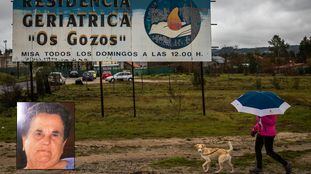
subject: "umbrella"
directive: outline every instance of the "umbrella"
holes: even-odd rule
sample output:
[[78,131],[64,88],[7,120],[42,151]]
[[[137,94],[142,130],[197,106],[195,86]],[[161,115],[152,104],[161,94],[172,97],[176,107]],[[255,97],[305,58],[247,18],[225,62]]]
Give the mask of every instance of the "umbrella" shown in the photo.
[[249,113],[252,114],[262,117],[268,115],[275,115],[284,114],[286,110],[291,106],[283,100],[278,96],[275,93],[266,91],[249,91],[238,98],[231,103],[238,111],[239,112]]

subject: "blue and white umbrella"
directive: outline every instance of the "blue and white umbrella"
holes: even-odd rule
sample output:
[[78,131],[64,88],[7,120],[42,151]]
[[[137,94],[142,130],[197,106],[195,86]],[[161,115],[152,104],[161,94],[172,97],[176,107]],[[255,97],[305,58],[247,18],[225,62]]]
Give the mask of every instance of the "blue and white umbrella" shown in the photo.
[[251,91],[244,94],[237,99],[232,102],[231,104],[240,112],[248,113],[256,115],[262,117],[268,115],[277,115],[284,114],[286,110],[291,106],[283,100],[273,92],[261,91]]

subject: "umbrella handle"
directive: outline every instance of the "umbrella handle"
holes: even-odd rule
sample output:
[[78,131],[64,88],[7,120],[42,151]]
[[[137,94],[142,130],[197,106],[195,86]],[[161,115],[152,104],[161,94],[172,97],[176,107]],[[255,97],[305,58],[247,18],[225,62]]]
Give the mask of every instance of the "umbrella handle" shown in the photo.
[[261,127],[262,130],[263,127],[261,117],[259,117],[259,122],[258,122]]

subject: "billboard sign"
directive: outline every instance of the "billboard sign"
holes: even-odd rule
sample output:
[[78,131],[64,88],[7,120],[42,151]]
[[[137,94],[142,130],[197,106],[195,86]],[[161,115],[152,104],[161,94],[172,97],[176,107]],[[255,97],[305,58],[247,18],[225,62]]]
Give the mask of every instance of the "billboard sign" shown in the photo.
[[211,61],[211,31],[210,0],[93,0],[15,0],[13,7],[13,61],[130,61],[138,61],[143,62],[154,61],[163,62],[168,61],[172,62],[177,61]]

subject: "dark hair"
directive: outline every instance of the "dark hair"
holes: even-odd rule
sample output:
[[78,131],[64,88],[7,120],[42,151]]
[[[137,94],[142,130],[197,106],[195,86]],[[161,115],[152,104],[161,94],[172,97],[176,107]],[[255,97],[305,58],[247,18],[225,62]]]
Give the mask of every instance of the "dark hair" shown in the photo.
[[56,103],[38,103],[28,108],[24,122],[22,126],[22,135],[25,136],[27,135],[30,128],[30,124],[33,118],[37,115],[41,113],[55,114],[59,115],[62,121],[64,128],[64,140],[66,140],[68,138],[71,127],[71,116],[69,112],[62,104]]

